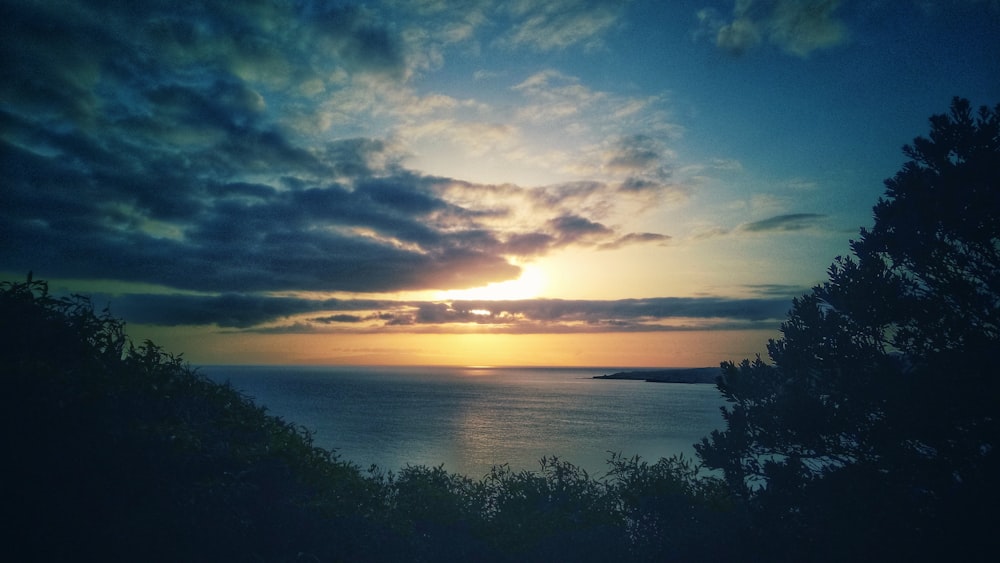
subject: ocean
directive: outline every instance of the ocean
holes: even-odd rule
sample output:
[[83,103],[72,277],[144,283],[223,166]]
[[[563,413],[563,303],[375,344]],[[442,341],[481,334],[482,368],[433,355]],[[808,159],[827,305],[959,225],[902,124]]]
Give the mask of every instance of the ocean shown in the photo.
[[493,465],[508,464],[513,470],[538,470],[540,458],[556,456],[581,467],[596,477],[607,472],[610,452],[639,456],[650,462],[675,454],[694,455],[693,443],[724,425],[719,408],[725,403],[714,385],[592,379],[596,375],[622,370],[593,368],[330,367],[202,366],[199,371],[214,381],[229,383],[274,415],[314,432],[315,445],[336,451],[339,456],[366,469],[373,464],[387,470],[397,470],[408,465],[444,466],[446,470],[478,479],[487,474]]

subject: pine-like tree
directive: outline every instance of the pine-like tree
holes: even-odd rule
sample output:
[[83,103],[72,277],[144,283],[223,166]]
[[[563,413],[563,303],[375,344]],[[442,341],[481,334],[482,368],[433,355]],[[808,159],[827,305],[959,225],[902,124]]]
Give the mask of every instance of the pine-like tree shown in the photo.
[[731,486],[757,508],[761,532],[769,537],[774,556],[831,559],[941,555],[951,559],[976,558],[997,547],[987,530],[987,512],[996,506],[1000,465],[1000,382],[995,362],[1000,343],[1000,105],[973,112],[967,100],[955,98],[949,114],[932,116],[930,135],[903,148],[910,161],[886,183],[886,192],[874,208],[874,227],[850,243],[853,257],[837,257],[828,271],[829,280],[794,302],[779,339],[768,342],[769,363],[762,360],[724,363],[718,386],[730,405],[724,410],[727,427],[696,446],[706,466],[722,470]]

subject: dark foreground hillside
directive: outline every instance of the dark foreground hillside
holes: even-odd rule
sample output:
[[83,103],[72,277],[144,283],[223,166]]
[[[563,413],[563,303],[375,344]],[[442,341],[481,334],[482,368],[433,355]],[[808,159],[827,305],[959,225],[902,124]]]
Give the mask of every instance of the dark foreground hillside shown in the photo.
[[931,513],[909,514],[907,500],[892,491],[925,494],[887,477],[877,482],[860,470],[843,470],[797,488],[797,497],[777,486],[752,492],[700,470],[687,459],[669,458],[650,464],[634,458],[611,455],[606,475],[594,476],[558,459],[542,459],[538,472],[515,472],[502,465],[478,482],[437,468],[408,467],[396,473],[362,469],[312,444],[308,431],[267,413],[227,385],[216,384],[150,342],[136,346],[127,339],[123,324],[106,313],[96,314],[86,298],[57,299],[48,294],[45,282],[0,283],[0,369],[3,385],[5,555],[12,561],[677,561],[846,561],[845,554],[878,561],[946,560],[949,552],[964,561],[993,561],[995,539],[988,533],[994,486],[969,488],[982,494],[975,499],[950,495]]
[[21,560],[186,561],[315,561],[734,560],[737,541],[721,542],[710,536],[728,527],[731,541],[737,539],[741,511],[719,480],[698,477],[687,460],[670,459],[651,465],[636,459],[612,457],[607,477],[596,479],[560,460],[542,460],[540,472],[514,472],[500,466],[479,482],[435,468],[411,467],[396,474],[374,470],[366,472],[313,445],[308,432],[269,414],[228,386],[213,383],[150,342],[134,347],[124,332],[124,325],[106,313],[96,314],[86,298],[57,299],[49,295],[45,283],[29,280],[24,283],[4,283],[0,289],[0,366],[4,380],[3,405],[7,468],[3,496],[8,525],[7,551]]
[[368,517],[377,510],[373,483],[362,478],[357,470],[312,446],[307,434],[259,409],[229,387],[214,384],[188,370],[181,361],[149,343],[134,348],[125,337],[122,323],[106,315],[95,315],[85,299],[58,300],[46,295],[44,283],[7,284],[0,298],[0,357],[5,383],[3,408],[10,473],[6,481],[5,507],[13,521],[12,542],[23,557],[43,561],[68,560],[291,560],[305,553],[323,560],[358,557],[366,534],[376,534]]

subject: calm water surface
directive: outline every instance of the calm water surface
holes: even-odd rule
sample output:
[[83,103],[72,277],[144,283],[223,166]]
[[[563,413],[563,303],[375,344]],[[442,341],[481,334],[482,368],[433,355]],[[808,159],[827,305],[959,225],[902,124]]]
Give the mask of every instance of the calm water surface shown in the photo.
[[393,471],[408,464],[438,466],[479,479],[495,464],[508,463],[512,468],[537,470],[540,457],[554,455],[578,465],[596,475],[605,473],[610,450],[652,461],[677,453],[693,456],[692,444],[723,424],[719,408],[724,402],[714,386],[591,379],[613,369],[551,368],[464,368],[205,366],[199,371],[215,381],[228,382],[276,415],[313,431],[316,445],[337,451],[340,456],[365,468],[373,464]]

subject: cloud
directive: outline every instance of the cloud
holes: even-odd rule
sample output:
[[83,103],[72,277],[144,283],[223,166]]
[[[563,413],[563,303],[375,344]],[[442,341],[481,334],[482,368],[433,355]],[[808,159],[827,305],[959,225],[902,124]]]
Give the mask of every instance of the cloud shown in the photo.
[[765,40],[790,54],[804,58],[817,50],[831,48],[847,42],[849,34],[843,22],[835,16],[841,0],[736,0],[731,21],[723,18],[714,9],[704,9],[698,12],[703,34],[711,36],[719,48],[733,55],[740,55],[761,45]]
[[599,48],[602,44],[601,36],[616,24],[621,16],[623,2],[612,0],[551,0],[547,2],[535,2],[528,0],[519,0],[506,4],[506,12],[514,24],[509,32],[499,40],[499,44],[513,48],[529,48],[541,51],[555,51],[578,45],[590,49]]
[[[228,328],[247,328],[306,313],[338,311],[368,311],[395,305],[384,301],[364,300],[313,299],[246,294],[199,295],[177,294],[148,294],[132,293],[114,296],[98,294],[91,297],[93,302],[110,304],[114,313],[134,323],[168,326],[193,325],[215,325]],[[315,322],[347,322],[346,317],[362,318],[356,315],[341,314],[311,319]]]
[[819,224],[826,220],[827,215],[814,213],[797,213],[793,214],[781,214],[757,221],[743,223],[733,228],[717,226],[709,226],[701,228],[691,237],[695,239],[705,239],[737,235],[743,233],[757,234],[766,233],[783,233],[808,230],[817,228]]
[[[466,216],[475,215],[482,225],[495,225],[494,238],[503,242],[498,250],[501,254],[528,258],[541,256],[557,249],[572,245],[603,249],[619,248],[626,245],[660,242],[669,238],[665,235],[646,233],[621,233],[617,227],[606,225],[594,218],[605,213],[610,200],[620,199],[625,192],[655,191],[665,189],[660,184],[634,187],[589,181],[573,182],[528,188],[508,184],[500,185],[483,185],[452,181],[442,183],[442,193],[446,193],[449,200],[462,202]],[[510,230],[508,225],[524,223],[526,228]],[[493,239],[482,238],[482,243],[488,247]]]
[[[676,183],[665,181],[677,156],[666,144],[679,138],[684,130],[671,118],[663,95],[635,97],[587,87],[579,78],[548,67],[528,74],[509,87],[513,95],[505,94],[505,103],[488,103],[477,100],[455,100],[448,111],[428,110],[427,95],[398,94],[394,100],[397,104],[394,113],[402,122],[392,130],[394,136],[410,146],[418,161],[429,162],[438,169],[471,169],[483,174],[507,173],[514,177],[545,177],[561,179],[585,179],[610,183],[622,183],[630,174],[640,180],[650,180],[665,188]],[[631,140],[636,143],[645,140],[647,149],[658,150],[659,162],[645,162],[646,167],[636,168],[640,163],[627,161],[638,157],[642,147],[625,145]],[[374,91],[375,99],[385,95]]]
[[[392,164],[385,145],[370,139],[349,139],[306,150],[276,130],[249,130],[239,139],[224,138],[216,144],[217,151],[152,151],[107,139],[116,150],[108,150],[83,133],[67,134],[39,129],[34,134],[48,150],[7,142],[2,161],[8,183],[2,233],[8,243],[0,252],[9,267],[47,272],[50,276],[103,278],[113,275],[123,280],[156,283],[178,288],[214,292],[305,290],[370,292],[471,287],[518,277],[520,269],[509,262],[507,256],[536,256],[573,243],[609,247],[651,241],[650,237],[628,236],[583,215],[562,211],[593,196],[603,200],[614,188],[598,183],[563,185],[535,191],[521,188],[481,186],[419,175]],[[509,208],[480,208],[475,198],[460,195],[496,191],[534,202],[550,215],[525,217],[526,223],[513,229],[493,223],[510,216]],[[17,131],[18,120],[8,115],[7,119]]]
[[807,286],[783,284],[750,284],[743,287],[753,294],[766,296],[791,298],[800,296],[809,292],[811,288]]
[[[610,219],[621,202],[677,192],[669,180],[669,120],[657,112],[658,98],[622,98],[586,88],[574,77],[549,70],[531,74],[514,89],[529,102],[517,126],[494,119],[479,102],[435,94],[417,95],[405,85],[414,68],[407,24],[388,23],[374,9],[335,6],[320,2],[143,3],[132,10],[102,10],[87,2],[50,3],[27,0],[14,9],[0,48],[5,63],[0,88],[0,169],[5,177],[0,214],[0,262],[9,270],[33,270],[47,277],[149,283],[199,295],[132,294],[114,298],[114,305],[131,323],[216,325],[228,329],[280,330],[430,326],[433,319],[458,318],[473,324],[489,324],[501,317],[466,311],[458,315],[421,303],[346,302],[275,296],[299,291],[372,293],[477,287],[518,278],[526,261],[571,246],[608,250],[639,244],[665,244],[669,235],[630,231]],[[511,149],[526,124],[548,129],[553,122],[570,127],[580,111],[605,116],[594,132],[594,151],[581,157],[614,170],[612,177],[538,186],[492,185],[422,174],[405,166],[410,155],[398,136],[375,138],[359,133],[358,121],[404,121],[416,135],[446,135],[475,154]],[[557,50],[572,45],[593,46],[618,18],[619,3],[599,3],[510,6],[521,25],[512,37],[518,48]],[[424,2],[406,9],[441,15],[444,3]],[[619,134],[619,124],[642,125],[643,134]],[[470,9],[482,14],[489,7],[474,2]],[[539,43],[543,31],[551,34],[550,43]]]
[[660,243],[661,246],[671,239],[669,236],[655,233],[630,233],[623,236],[618,239],[608,243],[603,243],[597,247],[601,250],[614,250],[632,244]]
[[542,232],[532,232],[530,233],[516,233],[509,236],[505,242],[505,250],[511,254],[524,257],[540,256],[545,254],[557,244],[557,238],[550,234]]
[[412,301],[313,299],[246,294],[210,296],[175,294],[131,294],[114,297],[94,296],[98,301],[109,300],[114,313],[134,323],[171,326],[184,325],[214,325],[224,328],[263,332],[321,332],[327,330],[355,332],[413,331],[418,332],[461,332],[473,325],[489,331],[519,333],[552,332],[592,332],[674,330],[680,328],[720,328],[772,326],[785,315],[790,304],[791,288],[764,286],[752,290],[765,296],[739,299],[713,297],[667,298],[608,300],[575,300],[541,299],[505,301]]
[[594,222],[586,218],[574,215],[565,215],[555,218],[549,221],[549,225],[556,234],[558,239],[564,244],[575,242],[586,239],[590,237],[601,237],[612,233],[611,229],[599,223]]
[[609,155],[606,166],[613,169],[629,172],[642,171],[661,164],[667,151],[660,142],[648,135],[642,134],[634,134],[621,137],[616,141]]
[[[365,175],[368,166],[356,153],[336,163],[292,147],[275,133],[257,136],[260,145],[254,154],[288,176],[267,182],[230,181],[252,174],[232,172],[213,155],[211,166],[198,170],[206,176],[198,179],[182,173],[185,166],[169,155],[161,155],[167,162],[146,161],[136,150],[103,151],[84,138],[51,137],[49,145],[75,152],[82,146],[94,152],[88,162],[52,157],[7,144],[3,163],[9,183],[2,230],[7,243],[0,253],[11,267],[34,269],[68,277],[115,277],[205,291],[256,291],[290,289],[385,291],[399,289],[469,287],[516,277],[520,270],[496,253],[499,243],[487,235],[484,247],[470,247],[462,230],[452,230],[446,219],[469,214],[441,199],[428,187],[430,179],[403,172],[375,177]],[[318,172],[356,172],[349,185],[323,184]],[[332,154],[345,152],[333,146]]]
[[648,134],[632,134],[620,136],[613,140],[603,154],[603,169],[621,180],[618,186],[620,194],[643,197],[650,203],[658,203],[666,198],[678,201],[686,199],[690,193],[690,187],[672,181],[675,155],[666,145],[663,140]]
[[[486,186],[419,174],[403,166],[406,154],[388,138],[315,136],[301,111],[321,93],[335,100],[347,83],[392,84],[406,77],[406,42],[372,12],[360,7],[332,7],[319,3],[211,3],[179,7],[147,3],[134,10],[103,12],[85,3],[69,3],[62,12],[47,2],[21,2],[9,33],[0,39],[7,80],[0,81],[0,165],[6,178],[0,216],[0,259],[9,269],[33,269],[54,277],[115,279],[225,295],[298,290],[369,292],[468,288],[516,278],[521,273],[512,258],[538,256],[570,244],[631,244],[653,240],[608,228],[595,218],[617,189],[605,183],[569,184],[543,189]],[[574,102],[601,97],[564,77],[544,73],[524,81],[524,89],[541,100],[575,93]],[[457,141],[491,150],[518,132],[508,126],[466,123],[454,129]],[[466,103],[446,96],[423,96],[420,112],[428,116]],[[515,212],[505,193],[527,203],[530,212]],[[257,319],[234,316],[222,323],[240,327]],[[467,194],[495,193],[495,206]],[[599,13],[607,7],[594,6],[576,15]]]
[[365,318],[357,315],[343,314],[337,314],[324,317],[319,317],[310,319],[311,321],[319,323],[359,323],[366,319]]
[[779,215],[755,222],[745,223],[738,227],[738,231],[755,233],[764,232],[777,231],[781,232],[786,231],[797,231],[810,228],[819,221],[825,219],[827,215],[810,213],[800,213],[796,214],[789,214]]
[[[90,117],[108,100],[116,104],[112,109],[127,115],[144,99],[133,97],[132,92],[154,88],[168,81],[200,82],[220,73],[239,81],[256,83],[283,91],[315,79],[323,83],[333,70],[399,77],[405,69],[399,41],[361,8],[324,6],[319,3],[210,2],[177,6],[172,3],[150,2],[131,10],[108,10],[103,6],[77,2],[56,4],[27,0],[10,12],[3,50],[17,54],[10,74],[36,76],[36,80],[7,83],[3,98],[65,116]],[[298,41],[278,41],[274,39],[295,36]]]
[[417,124],[400,127],[399,133],[408,138],[418,141],[437,138],[446,140],[468,152],[471,156],[480,157],[487,154],[495,154],[499,151],[512,149],[520,139],[520,131],[516,126],[502,123],[478,121],[464,121],[450,118],[424,121]]
[[607,332],[640,332],[682,330],[722,330],[727,329],[774,328],[786,314],[791,302],[788,296],[738,299],[710,297],[635,299],[604,301],[541,299],[513,301],[459,301],[439,303],[404,303],[389,323],[367,327],[366,332],[377,332],[390,330],[423,333],[441,333],[466,332],[470,330],[517,334]]
[[718,47],[734,55],[740,55],[749,50],[758,46],[761,41],[761,31],[756,23],[744,17],[739,17],[731,22],[723,25],[718,29],[716,36],[716,43]]
[[606,199],[607,195],[612,188],[605,183],[594,181],[575,181],[556,184],[534,188],[525,193],[538,207],[546,209],[561,209],[568,213],[574,208],[578,209],[591,206],[594,201],[602,201]]
[[529,122],[541,122],[559,120],[574,116],[606,98],[606,94],[592,90],[582,85],[577,78],[552,70],[544,70],[530,76],[520,83],[512,87],[514,91],[519,92],[531,102],[521,106],[516,115],[518,120]]
[[508,237],[504,244],[507,253],[524,257],[540,256],[559,248],[575,245],[595,248],[599,250],[611,250],[634,244],[661,243],[671,238],[666,235],[651,233],[631,233],[619,234],[617,230],[603,224],[575,214],[565,214],[550,219],[545,226],[545,231],[525,233],[517,233]]

